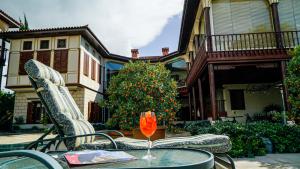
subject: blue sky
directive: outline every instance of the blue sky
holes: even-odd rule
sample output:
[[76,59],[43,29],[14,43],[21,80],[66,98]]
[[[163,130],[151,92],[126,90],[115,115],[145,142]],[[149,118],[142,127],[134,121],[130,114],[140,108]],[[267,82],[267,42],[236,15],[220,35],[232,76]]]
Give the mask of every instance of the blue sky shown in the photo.
[[181,21],[182,17],[182,13],[179,14],[174,16],[175,17],[170,18],[168,22],[163,29],[161,33],[155,39],[145,46],[141,48],[140,49],[140,55],[143,56],[152,56],[161,55],[161,48],[165,47],[169,47],[170,48],[170,52],[177,51],[178,45],[179,36],[180,32]]

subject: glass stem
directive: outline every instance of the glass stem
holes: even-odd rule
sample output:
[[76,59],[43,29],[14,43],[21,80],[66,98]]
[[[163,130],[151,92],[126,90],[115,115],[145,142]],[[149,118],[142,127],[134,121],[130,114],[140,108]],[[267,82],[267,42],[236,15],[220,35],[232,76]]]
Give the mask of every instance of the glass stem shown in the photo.
[[150,137],[148,137],[148,147],[147,156],[151,157],[149,156],[151,156],[150,150],[151,148],[151,144]]

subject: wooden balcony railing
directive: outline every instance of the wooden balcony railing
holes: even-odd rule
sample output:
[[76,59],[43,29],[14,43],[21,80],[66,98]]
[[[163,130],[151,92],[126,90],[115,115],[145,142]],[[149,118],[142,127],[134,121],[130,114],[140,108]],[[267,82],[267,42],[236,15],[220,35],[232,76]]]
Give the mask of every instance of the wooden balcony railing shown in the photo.
[[287,51],[299,45],[300,45],[300,31],[288,31],[284,32],[274,32],[252,33],[237,34],[215,35],[207,36],[203,35],[199,35],[197,41],[199,42],[195,52],[196,56],[194,60],[192,61],[187,79],[187,84],[188,86],[192,83],[208,62],[229,61],[255,60],[274,59],[285,59],[289,57]]
[[[290,31],[288,32],[281,32],[277,33],[273,32],[255,33],[238,34],[218,35],[213,35],[211,36],[212,46],[212,50],[213,52],[224,51],[231,51],[254,50],[268,49],[285,48],[293,48],[299,44],[300,31]],[[206,40],[208,39],[210,38],[206,38]]]

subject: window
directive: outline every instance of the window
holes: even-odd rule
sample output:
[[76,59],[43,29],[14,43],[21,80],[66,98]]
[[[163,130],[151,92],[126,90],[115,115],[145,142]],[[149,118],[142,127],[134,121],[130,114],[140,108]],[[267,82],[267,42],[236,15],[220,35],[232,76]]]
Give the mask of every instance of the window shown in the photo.
[[54,54],[54,69],[60,72],[61,73],[67,73],[68,69],[68,50],[56,50]]
[[19,68],[19,75],[25,75],[27,74],[24,68],[24,65],[28,60],[33,59],[33,52],[22,52],[20,53]]
[[96,67],[96,63],[94,59],[92,59],[91,68],[91,76],[92,80],[95,80],[96,76],[96,74],[95,76],[96,70],[95,71]]
[[86,50],[89,51],[89,45],[86,41],[85,46]]
[[24,41],[23,44],[23,50],[32,50],[32,41]]
[[57,48],[66,48],[66,39],[58,39],[57,42]]
[[[271,17],[271,13],[269,9],[269,5],[268,1],[264,0],[213,0],[212,3],[212,10],[213,18],[214,34],[226,34],[243,33],[264,32],[268,32],[272,31]],[[297,1],[299,0],[294,0]]]
[[86,53],[84,53],[84,64],[83,67],[84,65],[83,70],[84,75],[89,76],[89,55]]
[[244,95],[244,91],[242,90],[229,90],[230,94],[231,110],[245,110],[245,104]]
[[48,122],[49,124],[50,120],[47,115],[45,109],[41,103],[40,101],[32,101],[34,102],[29,102],[27,106],[27,114],[26,123],[29,124],[41,124],[43,119],[44,120],[45,120],[47,124]]
[[40,49],[49,49],[49,40],[41,40],[40,43]]

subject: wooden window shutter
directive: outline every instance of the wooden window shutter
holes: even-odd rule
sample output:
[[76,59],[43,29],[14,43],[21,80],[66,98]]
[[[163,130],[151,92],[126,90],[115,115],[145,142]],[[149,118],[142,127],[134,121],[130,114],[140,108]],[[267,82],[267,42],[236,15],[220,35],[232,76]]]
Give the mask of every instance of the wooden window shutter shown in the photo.
[[91,76],[92,80],[95,80],[96,78],[96,74],[95,76],[96,70],[95,71],[96,67],[96,63],[94,59],[92,59],[91,66]]
[[33,52],[22,52],[20,53],[19,68],[19,75],[25,75],[27,74],[24,68],[24,65],[28,60],[33,59]]
[[27,105],[27,112],[26,123],[28,124],[32,124],[33,123],[32,119],[33,111],[33,103],[31,102],[30,101]]
[[54,69],[60,72],[61,73],[67,73],[68,67],[68,50],[57,50],[55,51],[54,62]]
[[83,70],[84,75],[89,76],[89,55],[86,53],[84,53],[84,64],[83,67],[84,65]]
[[37,60],[48,66],[50,66],[50,63],[51,51],[38,51],[37,54]]

